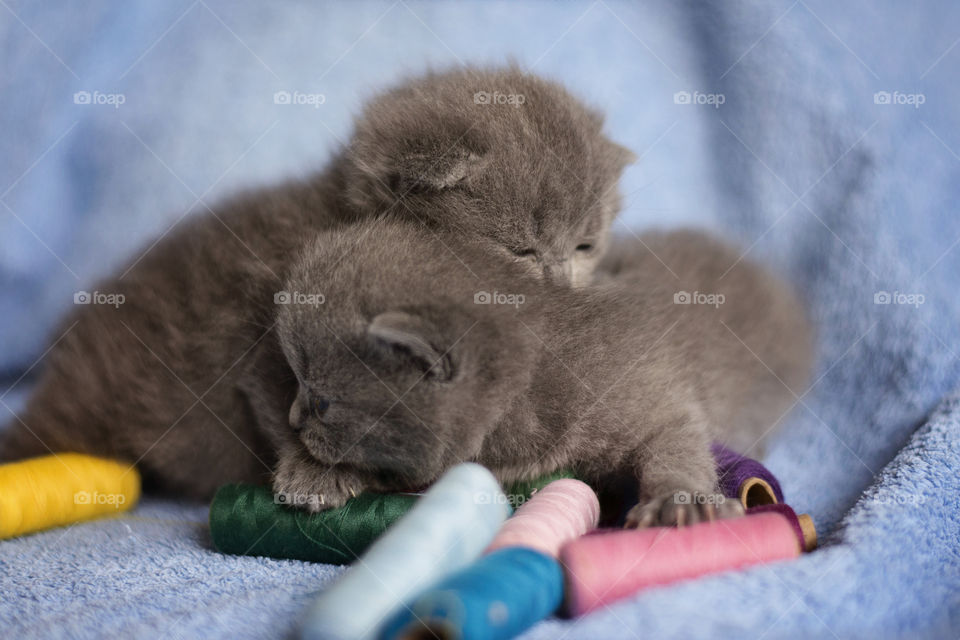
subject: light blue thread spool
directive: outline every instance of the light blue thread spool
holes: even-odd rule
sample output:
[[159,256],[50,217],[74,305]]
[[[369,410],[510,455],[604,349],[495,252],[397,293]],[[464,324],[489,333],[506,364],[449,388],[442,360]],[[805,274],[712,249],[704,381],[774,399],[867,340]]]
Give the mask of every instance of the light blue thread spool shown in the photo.
[[424,495],[415,506],[369,548],[334,585],[321,594],[309,610],[303,630],[304,640],[363,640],[376,637],[384,621],[415,594],[470,563],[482,553],[510,513],[510,506],[497,481],[488,470],[478,464],[464,463],[449,470]]
[[421,638],[439,638],[443,640],[504,640],[512,638],[557,610],[563,599],[563,570],[555,558],[536,550],[520,547],[511,547],[492,552],[468,567],[450,576],[421,594],[407,607],[401,608],[384,627],[383,640],[411,640]]

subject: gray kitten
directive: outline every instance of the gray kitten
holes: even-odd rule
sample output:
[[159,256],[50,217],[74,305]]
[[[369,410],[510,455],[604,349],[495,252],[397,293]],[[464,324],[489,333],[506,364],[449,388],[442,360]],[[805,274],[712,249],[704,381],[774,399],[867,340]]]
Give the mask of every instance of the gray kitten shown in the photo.
[[603,116],[585,106],[557,84],[512,67],[500,70],[463,69],[425,75],[371,100],[358,122],[348,154],[346,191],[351,207],[358,211],[385,211],[477,239],[495,253],[506,255],[559,282],[585,285],[606,248],[609,227],[622,206],[616,184],[625,165],[635,160],[633,153],[602,135]]
[[[308,179],[240,195],[213,206],[214,212],[186,220],[125,270],[97,285],[97,291],[125,298],[119,307],[97,304],[79,306],[66,318],[45,358],[36,389],[26,409],[0,437],[0,460],[72,450],[114,457],[137,463],[150,487],[206,499],[223,482],[268,478],[277,454],[254,420],[241,384],[249,378],[249,357],[274,323],[274,295],[281,290],[290,261],[317,232],[362,220],[400,218],[421,222],[432,234],[444,229],[493,253],[509,254],[518,266],[568,282],[581,275],[601,256],[609,223],[617,209],[616,181],[630,153],[603,137],[600,119],[557,85],[517,70],[464,70],[426,74],[377,97],[359,120],[350,147],[336,155],[324,171]],[[525,96],[523,106],[474,101],[479,90]],[[414,274],[431,263],[435,254],[421,253]],[[364,233],[383,234],[372,224],[363,226]],[[390,261],[370,267],[389,269]]]
[[[629,474],[639,482],[640,503],[628,516],[629,525],[680,524],[716,516],[716,475],[709,445],[716,439],[747,449],[777,424],[810,372],[809,329],[802,309],[785,285],[710,237],[694,232],[647,235],[645,242],[677,275],[664,277],[662,264],[649,251],[621,254],[607,265],[613,282],[576,290],[533,280],[509,264],[452,237],[431,238],[408,226],[383,225],[375,236],[358,227],[320,237],[291,272],[289,287],[302,293],[324,293],[323,305],[286,305],[278,309],[277,346],[262,342],[246,388],[255,414],[279,452],[273,487],[312,509],[336,507],[360,490],[390,491],[422,487],[458,461],[474,460],[490,468],[504,484],[572,466],[586,479],[601,482],[612,474]],[[682,504],[675,497],[683,490],[694,496]],[[737,511],[731,500],[720,515]],[[422,254],[436,256],[424,265]]]

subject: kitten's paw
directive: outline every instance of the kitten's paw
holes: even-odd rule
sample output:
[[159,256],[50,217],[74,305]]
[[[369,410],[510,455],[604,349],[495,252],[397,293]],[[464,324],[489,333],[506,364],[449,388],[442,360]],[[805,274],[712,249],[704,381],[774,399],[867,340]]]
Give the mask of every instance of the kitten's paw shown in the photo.
[[710,492],[677,490],[668,494],[657,497],[633,507],[627,514],[625,528],[644,528],[654,526],[681,526],[719,519],[739,516],[744,513],[743,507],[738,500]]
[[349,498],[356,497],[362,490],[362,486],[352,474],[345,473],[335,468],[324,467],[311,463],[285,463],[281,460],[274,474],[273,487],[275,492],[285,504],[315,513],[343,506]]

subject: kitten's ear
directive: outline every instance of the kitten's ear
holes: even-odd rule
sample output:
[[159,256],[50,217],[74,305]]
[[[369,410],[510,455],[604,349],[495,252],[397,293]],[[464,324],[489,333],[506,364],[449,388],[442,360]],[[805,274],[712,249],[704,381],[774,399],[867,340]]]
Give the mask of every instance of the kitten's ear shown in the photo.
[[399,311],[391,311],[380,314],[373,319],[367,329],[367,335],[373,344],[387,353],[404,359],[411,362],[429,377],[438,380],[449,380],[453,377],[455,370],[453,359],[449,351],[444,352],[433,346],[432,342],[439,336],[419,317]]
[[621,167],[625,167],[638,161],[638,157],[632,150],[625,146],[612,142],[615,154]]
[[483,157],[466,149],[454,148],[452,149],[438,149],[433,152],[411,151],[403,153],[397,158],[388,183],[398,196],[413,190],[440,190],[452,187],[480,169],[483,163]]

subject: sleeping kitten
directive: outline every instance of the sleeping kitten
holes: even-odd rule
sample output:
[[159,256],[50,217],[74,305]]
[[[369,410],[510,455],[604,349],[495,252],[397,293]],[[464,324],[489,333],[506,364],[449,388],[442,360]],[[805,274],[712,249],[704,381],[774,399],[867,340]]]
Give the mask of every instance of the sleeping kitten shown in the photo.
[[[0,459],[9,460],[67,450],[111,456],[138,463],[150,487],[205,499],[223,482],[268,476],[276,454],[258,431],[238,385],[246,369],[248,354],[273,324],[274,294],[280,291],[290,260],[316,232],[361,220],[403,217],[453,234],[562,282],[580,281],[602,253],[609,224],[619,207],[615,184],[630,152],[608,141],[601,132],[601,118],[554,84],[514,69],[488,71],[469,69],[425,75],[385,93],[371,102],[348,149],[337,155],[323,172],[305,180],[250,192],[214,205],[215,213],[187,220],[116,277],[99,283],[98,292],[122,295],[126,302],[118,307],[96,304],[80,306],[64,321],[44,361],[42,374],[27,408],[0,437]],[[524,97],[521,107],[473,98],[479,90]],[[424,252],[410,268],[419,272],[436,257]],[[380,234],[375,225],[365,225],[365,233]],[[353,246],[341,243],[346,260]]]
[[559,85],[514,68],[491,70],[468,68],[427,75],[380,95],[367,105],[346,155],[346,191],[350,207],[365,217],[382,211],[479,239],[494,252],[516,259],[557,282],[586,285],[607,244],[609,227],[622,206],[616,184],[624,167],[634,159],[633,153],[607,139],[602,132],[602,115],[589,109]]
[[225,479],[261,481],[269,477],[274,460],[273,450],[261,436],[237,387],[248,353],[271,328],[275,312],[274,295],[280,290],[287,265],[308,237],[336,222],[326,207],[332,195],[311,185],[290,185],[246,195],[214,207],[229,229],[210,213],[189,218],[132,266],[126,274],[97,284],[96,290],[124,303],[116,305],[92,303],[78,306],[57,329],[57,338],[44,358],[39,379],[25,409],[0,436],[0,458],[5,461],[64,451],[77,451],[137,463],[148,489],[207,499]]
[[[679,524],[716,516],[716,475],[709,447],[712,440],[749,445],[778,423],[809,374],[809,330],[802,311],[787,287],[745,260],[720,277],[737,259],[737,253],[701,233],[680,232],[647,237],[678,277],[666,278],[639,259],[619,274],[617,283],[581,289],[559,287],[521,276],[515,268],[451,237],[432,238],[410,227],[383,224],[378,235],[364,235],[364,225],[320,237],[290,274],[290,290],[325,293],[324,305],[284,305],[278,309],[276,343],[262,342],[245,386],[258,421],[279,452],[273,487],[313,510],[338,506],[360,490],[390,491],[422,487],[458,461],[474,460],[488,467],[505,483],[572,466],[587,480],[601,481],[615,472],[633,475],[639,484],[640,504],[628,515],[630,525]],[[728,501],[720,515],[736,512],[735,501]],[[676,500],[684,490],[693,496],[684,503]],[[437,257],[425,264],[419,258],[426,253]]]

